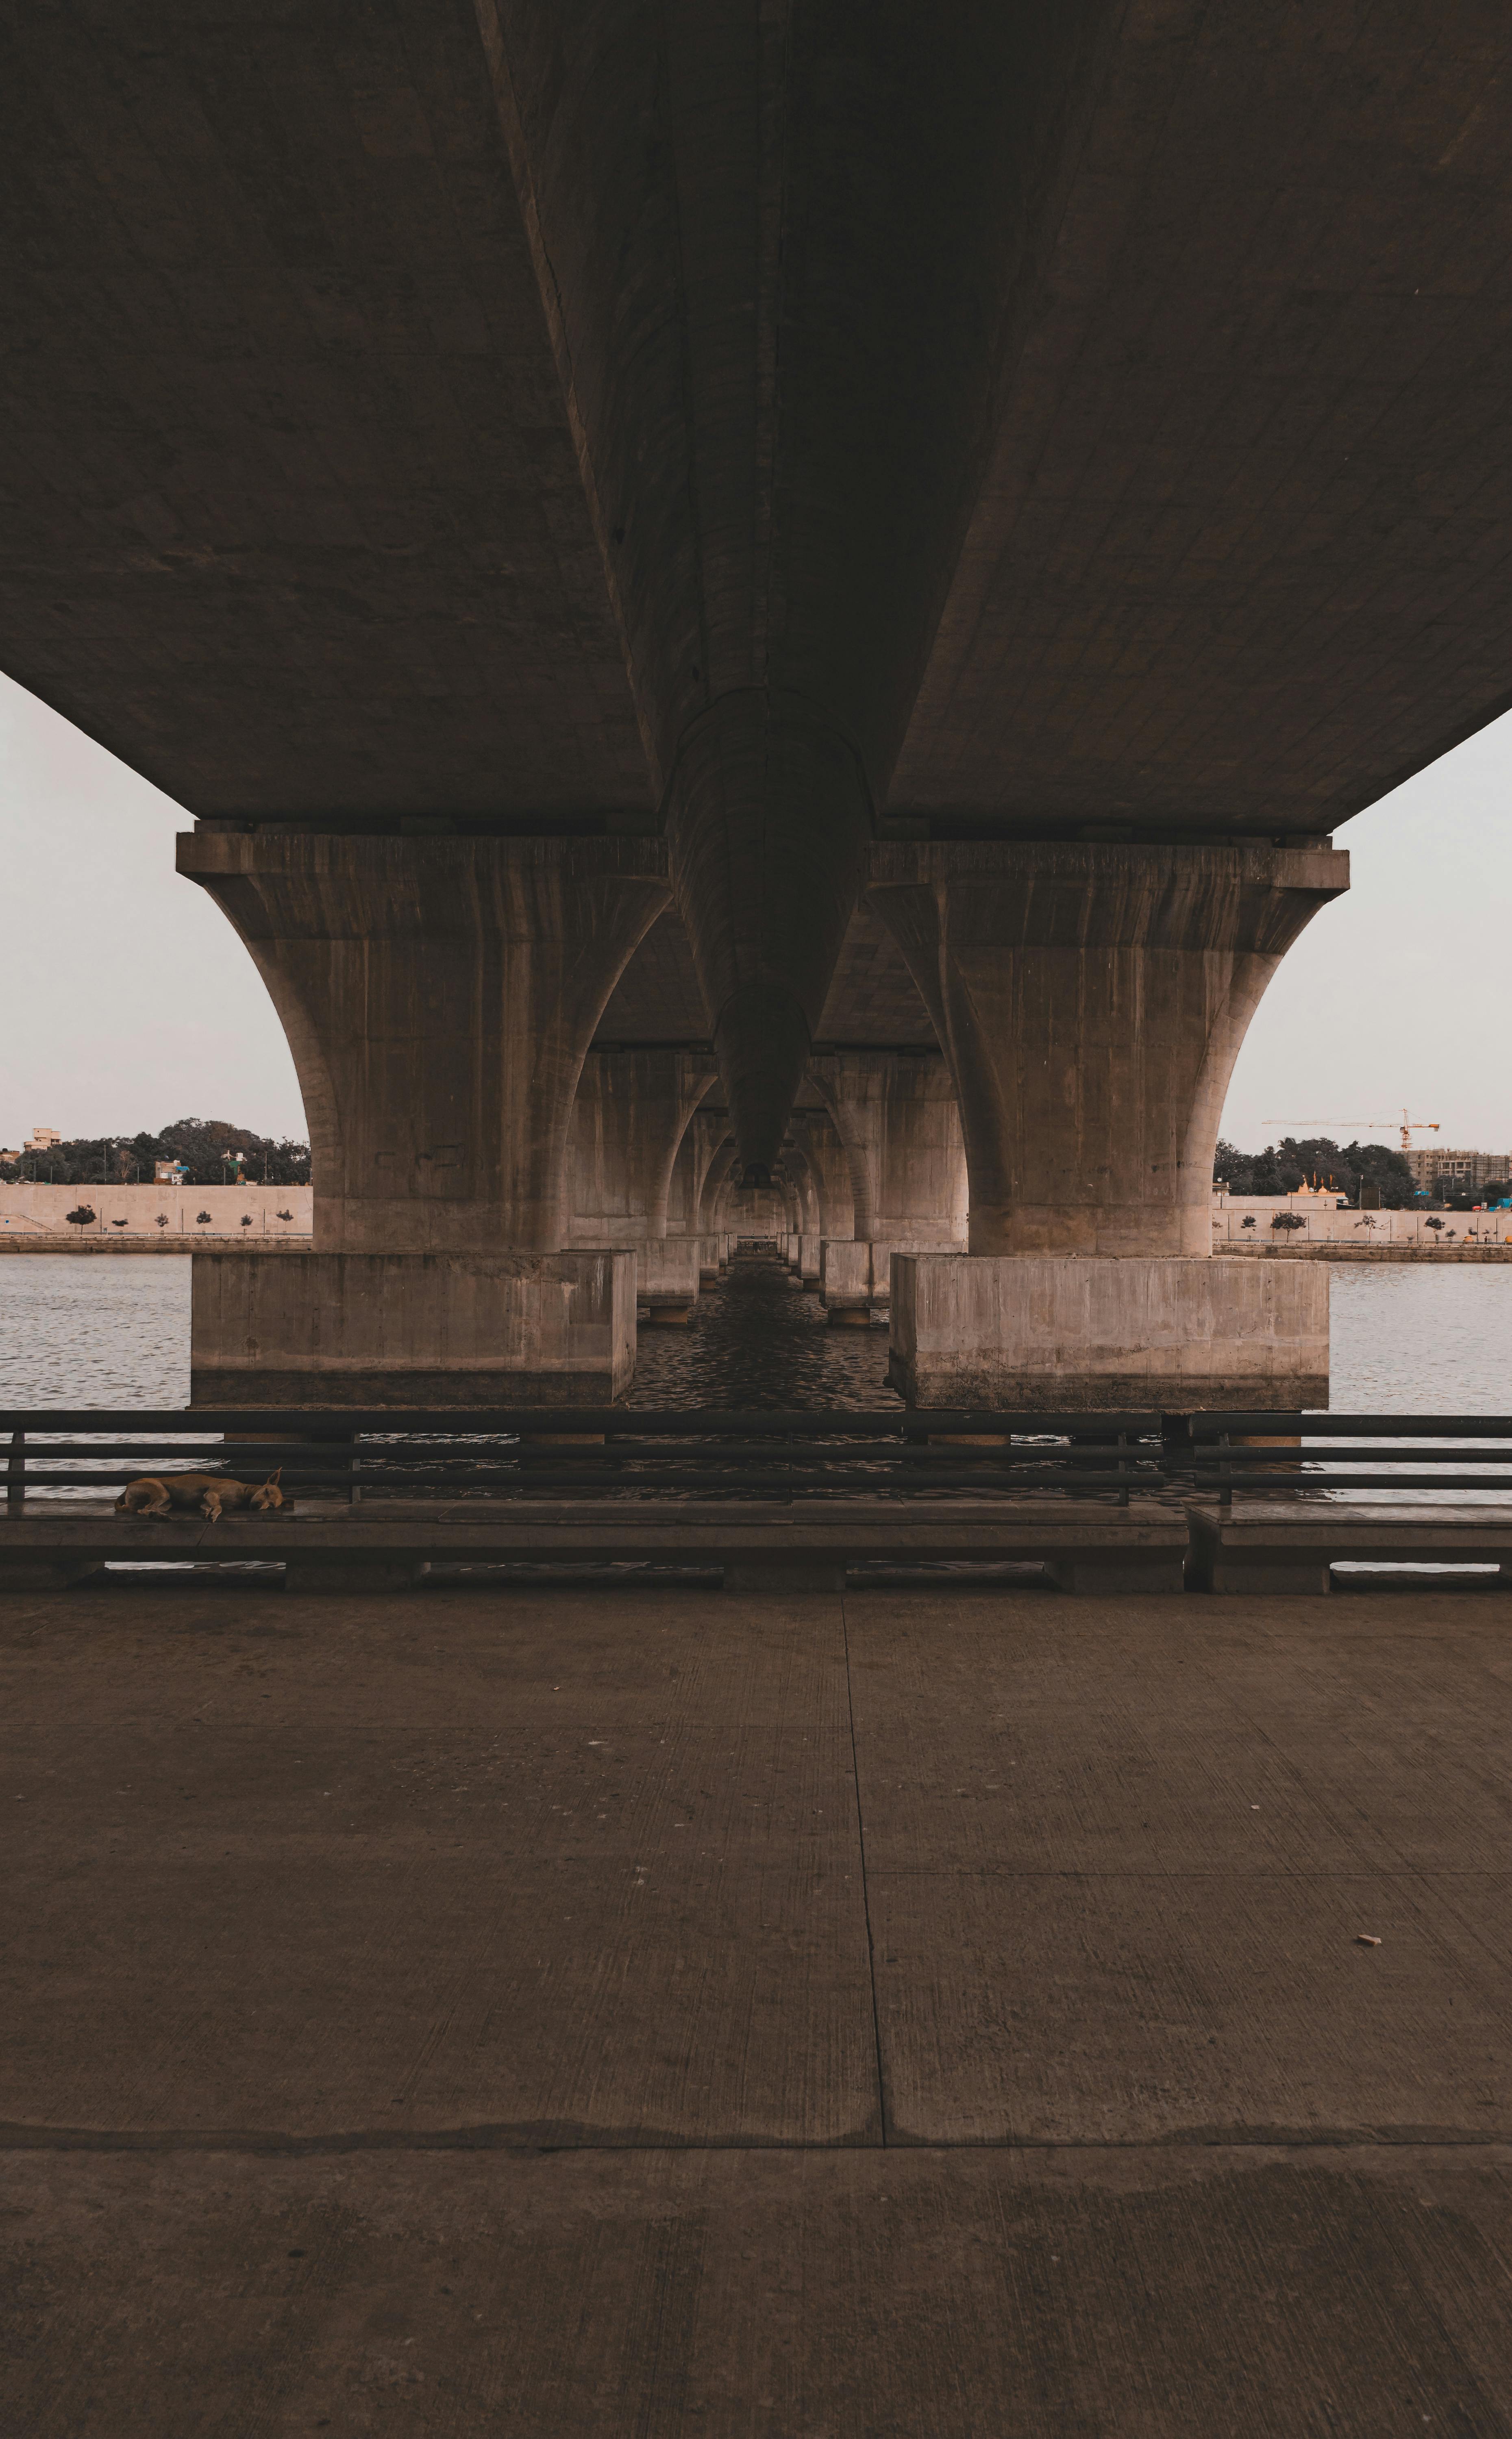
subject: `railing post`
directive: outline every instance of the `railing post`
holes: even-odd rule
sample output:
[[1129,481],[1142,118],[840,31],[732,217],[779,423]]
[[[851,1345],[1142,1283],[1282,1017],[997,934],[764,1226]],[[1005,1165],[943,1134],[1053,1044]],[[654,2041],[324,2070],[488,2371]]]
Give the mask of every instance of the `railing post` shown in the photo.
[[1219,1476],[1220,1486],[1219,1500],[1222,1506],[1231,1507],[1233,1500],[1232,1467],[1230,1454],[1231,1443],[1229,1432],[1225,1430],[1219,1433]]
[[7,1471],[7,1512],[19,1514],[24,1510],[25,1497],[25,1432],[17,1428],[11,1434]]
[[1126,1432],[1120,1431],[1117,1443],[1118,1451],[1118,1464],[1117,1469],[1119,1487],[1118,1504],[1127,1509],[1130,1499],[1126,1454],[1128,1442]]

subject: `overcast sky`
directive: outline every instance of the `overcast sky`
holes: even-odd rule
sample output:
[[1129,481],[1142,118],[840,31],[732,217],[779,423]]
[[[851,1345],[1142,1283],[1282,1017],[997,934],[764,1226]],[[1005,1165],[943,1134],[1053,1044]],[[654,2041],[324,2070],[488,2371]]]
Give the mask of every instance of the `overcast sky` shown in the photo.
[[[183,1115],[222,1119],[273,1135],[306,1133],[296,1077],[280,1027],[246,952],[206,895],[173,873],[173,833],[187,824],[179,808],[11,683],[0,678],[0,867],[5,881],[0,954],[0,1145],[15,1145],[39,1122],[71,1136],[153,1129]],[[1351,1134],[1409,1106],[1413,1117],[1440,1121],[1438,1141],[1503,1150],[1512,1145],[1508,1026],[1512,881],[1512,716],[1508,716],[1343,828],[1338,841],[1352,851],[1352,892],[1318,916],[1284,962],[1255,1019],[1236,1068],[1221,1131],[1245,1149],[1288,1131]]]

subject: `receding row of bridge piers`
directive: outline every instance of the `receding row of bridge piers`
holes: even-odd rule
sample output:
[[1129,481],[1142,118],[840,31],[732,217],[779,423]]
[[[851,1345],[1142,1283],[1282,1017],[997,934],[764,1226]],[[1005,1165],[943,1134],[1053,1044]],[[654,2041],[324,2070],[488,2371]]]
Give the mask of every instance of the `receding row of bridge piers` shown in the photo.
[[891,1378],[910,1403],[1051,1409],[1317,1403],[1327,1398],[1326,1272],[1307,1264],[1230,1263],[1211,1256],[1210,1167],[1229,1077],[1248,1023],[1276,966],[1313,913],[1347,886],[1347,858],[1325,843],[882,842],[869,850],[863,901],[900,952],[934,1026],[935,1049],[812,1043],[769,1183],[748,1184],[725,1078],[710,1046],[598,1041],[610,997],[649,930],[675,902],[660,839],[325,833],[251,825],[204,826],[179,841],[179,869],[212,894],[255,958],[285,1026],[303,1092],[313,1153],[314,1250],[195,1256],[193,1395],[201,1404],[605,1404],[630,1387],[639,1323],[685,1320],[737,1234],[775,1237],[836,1322],[889,1310]]

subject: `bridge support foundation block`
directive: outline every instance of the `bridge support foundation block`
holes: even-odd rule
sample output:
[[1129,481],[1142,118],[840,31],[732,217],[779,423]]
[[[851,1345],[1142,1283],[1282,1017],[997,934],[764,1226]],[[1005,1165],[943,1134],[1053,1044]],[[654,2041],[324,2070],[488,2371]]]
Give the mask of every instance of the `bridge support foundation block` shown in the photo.
[[439,1406],[603,1405],[626,1392],[633,1373],[636,1257],[632,1252],[580,1251],[556,1254],[438,1255],[310,1254],[304,1256],[196,1254],[192,1266],[191,1402],[203,1405]]
[[695,1237],[666,1237],[649,1240],[639,1248],[637,1295],[650,1326],[686,1326],[690,1323],[699,1296],[702,1269],[700,1240]]
[[821,1247],[821,1295],[830,1325],[867,1326],[871,1295],[871,1247],[863,1240],[825,1240]]
[[1328,1268],[1323,1265],[1236,1263],[1200,1257],[987,1256],[900,1254],[894,1256],[889,1369],[892,1383],[910,1406],[1057,1411],[1112,1409],[1318,1408],[1328,1402]]

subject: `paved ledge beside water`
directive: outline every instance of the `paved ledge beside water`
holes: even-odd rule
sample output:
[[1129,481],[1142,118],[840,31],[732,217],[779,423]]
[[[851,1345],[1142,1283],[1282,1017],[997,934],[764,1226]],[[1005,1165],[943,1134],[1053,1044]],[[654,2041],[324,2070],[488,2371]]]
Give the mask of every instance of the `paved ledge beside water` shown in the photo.
[[1214,1243],[1214,1257],[1317,1261],[1373,1264],[1415,1263],[1441,1268],[1457,1262],[1492,1264],[1512,1262],[1512,1244],[1393,1245],[1360,1245],[1324,1240],[1301,1244],[1258,1243],[1251,1246],[1237,1240]]
[[207,1231],[193,1239],[184,1235],[102,1235],[85,1231],[24,1233],[0,1231],[0,1255],[41,1254],[80,1255],[143,1255],[188,1258],[197,1251],[299,1255],[312,1252],[314,1239],[311,1236],[275,1237],[251,1232],[222,1233]]
[[[311,1235],[276,1237],[246,1231],[150,1236],[145,1232],[101,1235],[98,1231],[26,1232],[0,1229],[0,1255],[11,1253],[89,1255],[137,1254],[190,1255],[197,1250],[298,1254],[315,1250]],[[1456,1263],[1512,1264],[1512,1244],[1420,1247],[1414,1245],[1354,1246],[1346,1243],[1265,1244],[1251,1246],[1236,1241],[1213,1245],[1213,1257],[1375,1264],[1414,1263],[1442,1268]]]
[[1001,2430],[1144,2434],[1505,2432],[1512,2378],[1512,1898],[1505,1765],[1512,1691],[1505,1597],[1432,1592],[1298,1603],[937,1591],[750,1598],[688,1592],[436,1591],[366,1603],[202,1584],[126,1589],[9,1599],[0,1610],[9,1852],[3,2035],[9,2426],[46,2439],[189,2439],[209,2429],[410,2432],[951,2439]]

